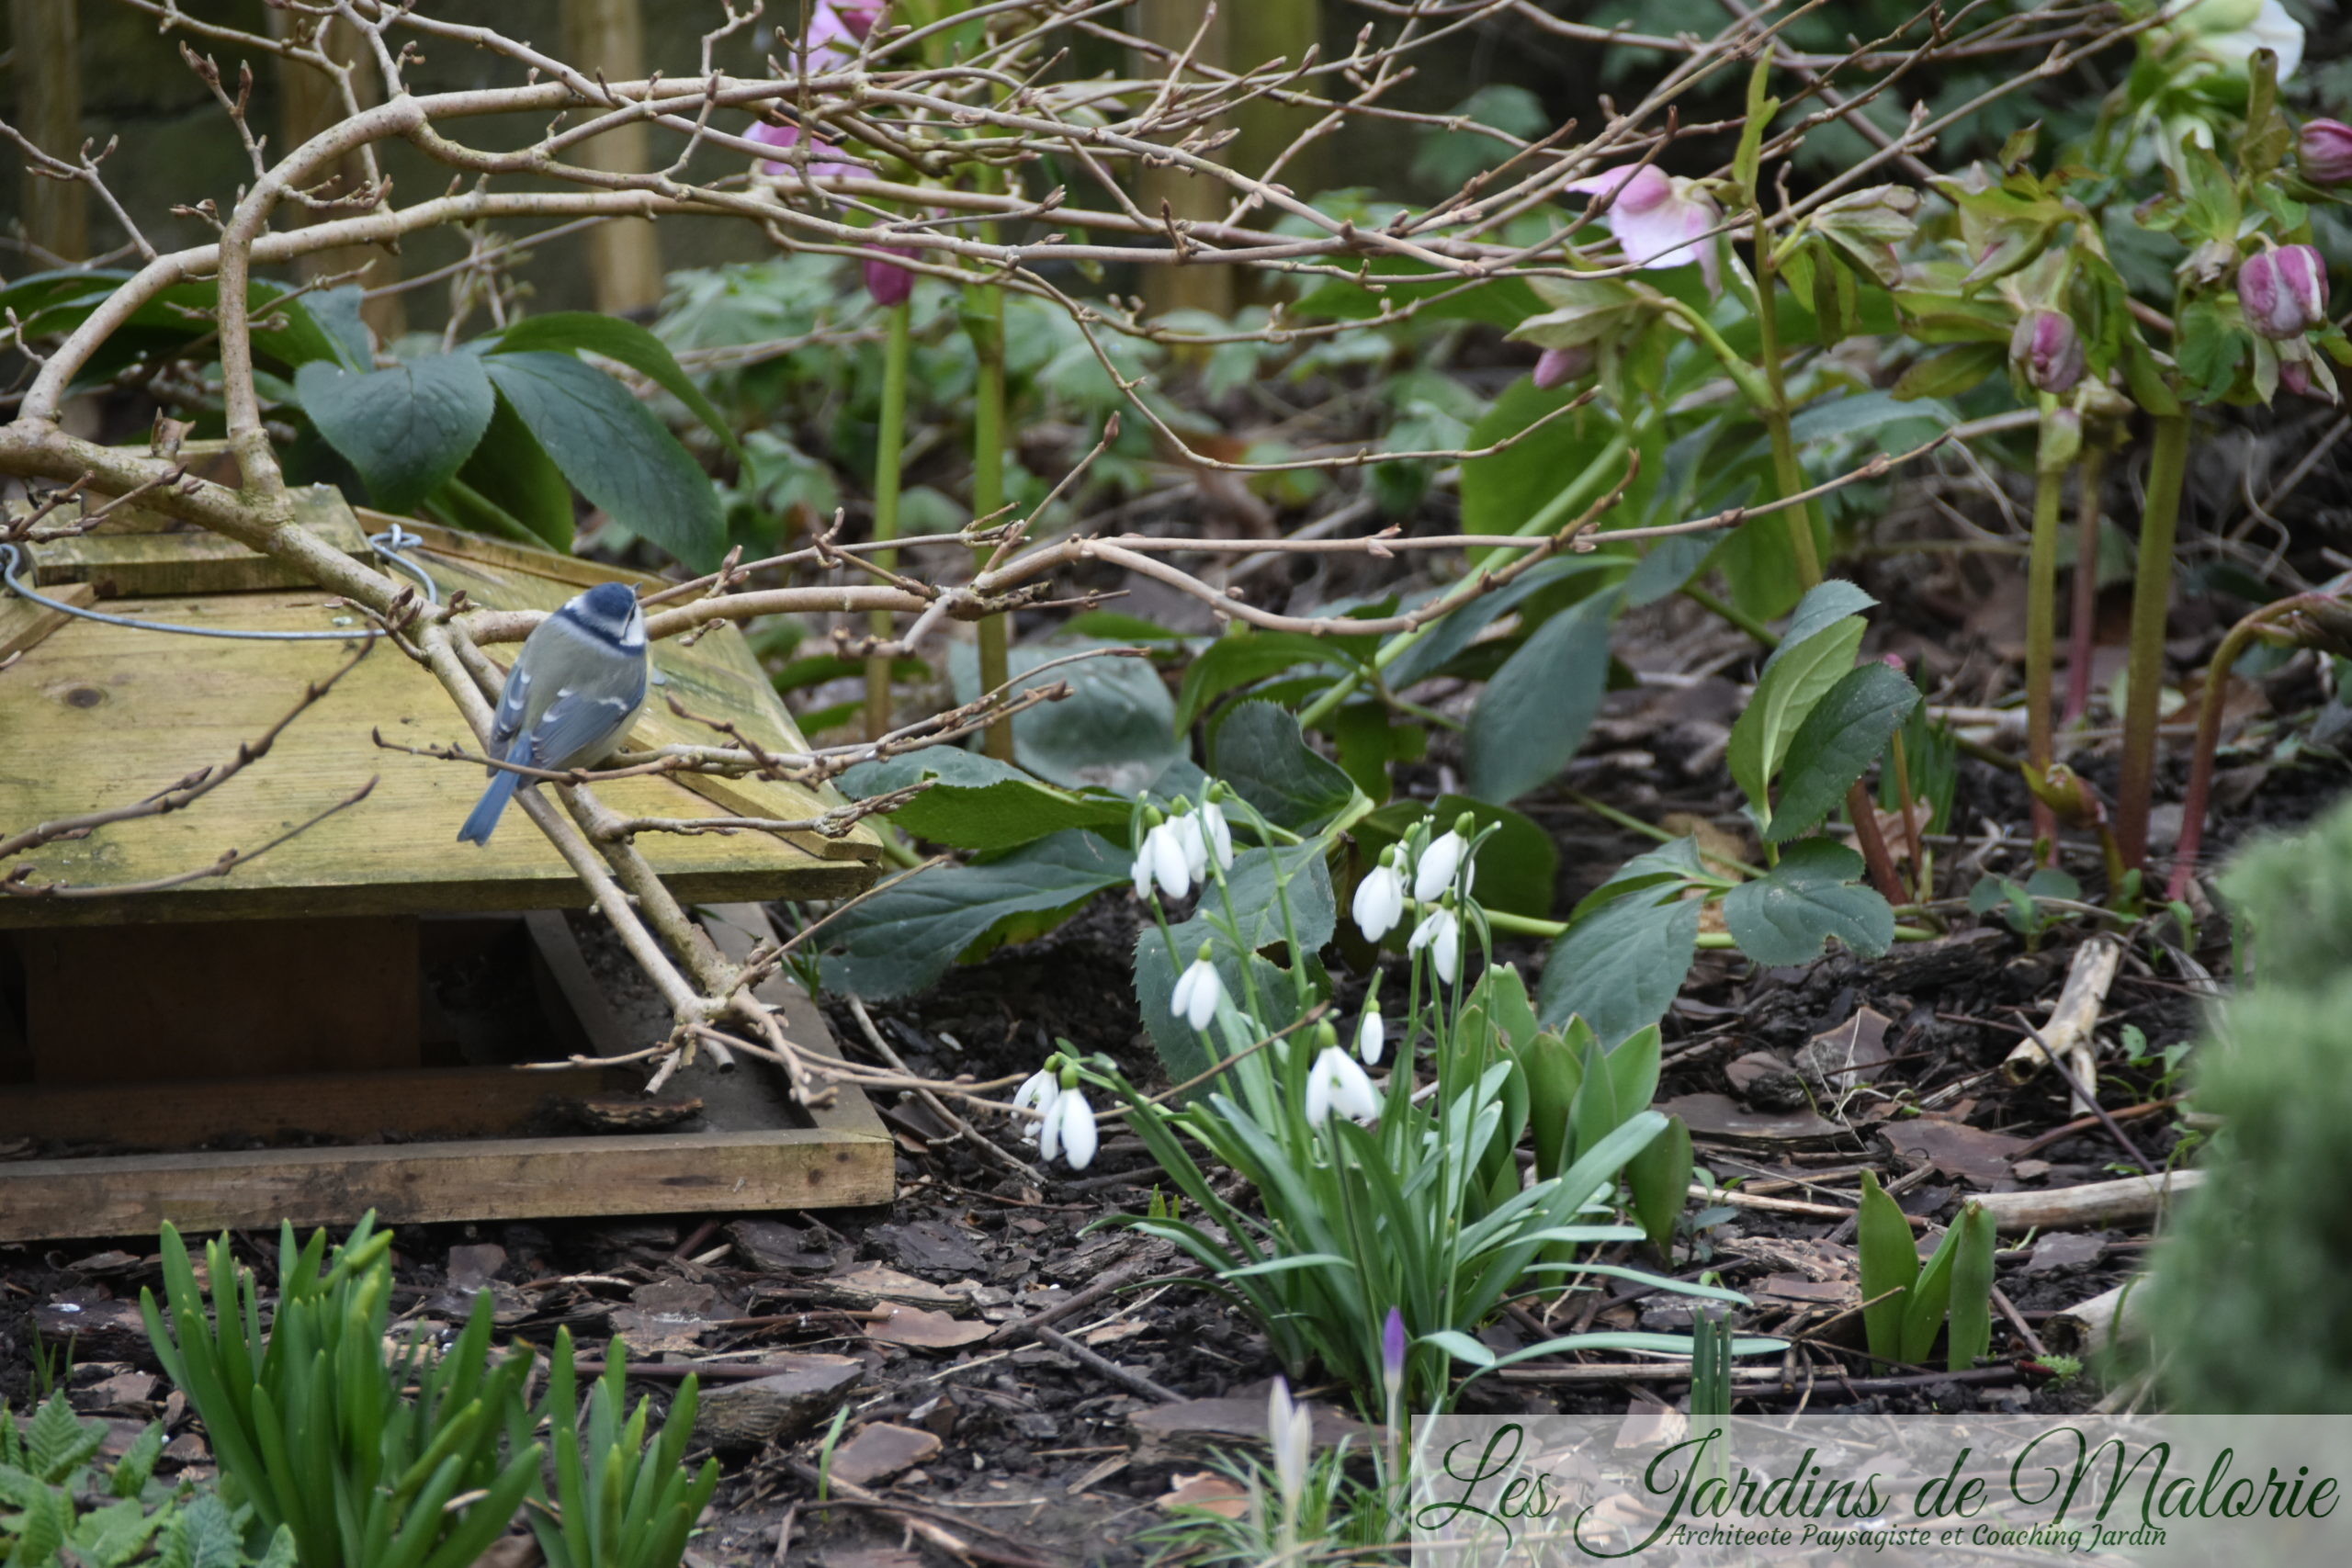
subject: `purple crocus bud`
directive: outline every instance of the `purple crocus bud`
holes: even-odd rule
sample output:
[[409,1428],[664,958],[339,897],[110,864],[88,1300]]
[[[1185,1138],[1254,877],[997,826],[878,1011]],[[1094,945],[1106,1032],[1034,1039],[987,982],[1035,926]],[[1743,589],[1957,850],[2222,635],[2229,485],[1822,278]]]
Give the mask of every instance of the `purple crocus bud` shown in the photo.
[[2324,262],[2313,246],[2295,244],[2261,252],[2246,259],[2238,269],[2237,285],[2244,318],[2254,332],[2275,342],[2300,338],[2326,319],[2328,284]]
[[2086,369],[2085,354],[2075,327],[2067,316],[2049,309],[2035,309],[2023,315],[2013,333],[2009,349],[2011,364],[2026,382],[2039,391],[2062,395],[2075,388]]
[[1543,350],[1532,373],[1533,385],[1540,389],[1550,390],[1584,378],[1591,373],[1595,364],[1594,352],[1587,345],[1578,345],[1574,347]]
[[1402,1387],[1408,1345],[1407,1329],[1401,1308],[1391,1305],[1385,1323],[1382,1341],[1383,1380],[1392,1390]]
[[[865,259],[862,264],[865,284],[876,306],[888,310],[903,303],[910,298],[916,275],[908,269],[880,260]],[[906,247],[880,247],[893,254],[911,258],[918,253]]]
[[2303,175],[2314,185],[2332,186],[2352,183],[2352,127],[2333,118],[2321,118],[2309,121],[2301,129],[2299,141],[2299,160]]

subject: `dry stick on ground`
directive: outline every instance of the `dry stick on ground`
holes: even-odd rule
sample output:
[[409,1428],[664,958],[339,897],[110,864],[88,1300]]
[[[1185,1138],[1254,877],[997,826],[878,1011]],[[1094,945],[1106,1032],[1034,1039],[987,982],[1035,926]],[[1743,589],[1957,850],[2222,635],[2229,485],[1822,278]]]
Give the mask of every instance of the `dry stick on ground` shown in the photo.
[[1187,1397],[1139,1373],[1121,1366],[1049,1325],[1034,1325],[1031,1331],[1036,1338],[1058,1351],[1068,1355],[1120,1386],[1166,1404],[1183,1404]]
[[[2026,1083],[2043,1065],[2064,1060],[2079,1088],[2092,1083],[2096,1077],[2095,1034],[2105,1000],[2123,957],[2124,944],[2111,935],[2101,933],[2087,938],[2075,951],[2063,989],[2041,1030],[2019,1042],[2003,1064],[2003,1075],[2012,1086]],[[2094,1107],[2077,1100],[2076,1111],[2090,1114]]]
[[[1042,1172],[995,1145],[926,1088],[913,1089],[920,1101],[947,1122],[966,1143],[1026,1179],[1042,1185],[1046,1179]],[[891,1068],[911,1079],[917,1077],[882,1036],[861,998],[852,996],[847,1001],[867,1043]]]
[[2042,1191],[2017,1191],[1982,1194],[1974,1199],[1994,1220],[1998,1232],[2011,1234],[2036,1229],[2065,1229],[2141,1223],[2154,1218],[2174,1199],[2202,1185],[2206,1174],[2198,1168],[2151,1176],[2133,1177]]

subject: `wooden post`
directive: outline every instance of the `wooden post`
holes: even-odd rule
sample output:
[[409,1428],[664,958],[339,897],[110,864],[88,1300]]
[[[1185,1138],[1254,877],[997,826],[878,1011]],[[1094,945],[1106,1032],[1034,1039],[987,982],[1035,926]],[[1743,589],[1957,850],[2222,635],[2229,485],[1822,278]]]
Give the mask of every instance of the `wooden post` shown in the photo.
[[[1136,34],[1180,54],[1200,38],[1191,56],[1203,63],[1223,67],[1228,60],[1227,11],[1234,0],[1221,6],[1204,31],[1204,0],[1136,0],[1135,28]],[[1203,310],[1223,317],[1233,309],[1233,282],[1230,268],[1217,265],[1155,265],[1145,268],[1144,293],[1149,312],[1158,315],[1180,309]],[[1235,196],[1228,186],[1165,165],[1140,170],[1136,191],[1137,204],[1146,214],[1157,216],[1163,209],[1176,220],[1221,218]],[[1138,76],[1162,76],[1168,73],[1169,61],[1146,55],[1136,62]]]
[[[650,220],[631,219],[609,220],[588,231],[588,241],[596,309],[603,313],[622,314],[651,308],[660,302],[663,281],[657,236]],[[600,72],[607,81],[638,80],[646,76],[642,18],[638,0],[564,0],[563,10],[567,59],[583,71]],[[577,147],[573,154],[582,165],[610,172],[635,173],[647,169],[649,142],[646,124],[637,122],[604,133]]]
[[[281,57],[276,62],[276,82],[280,102],[277,152],[289,152],[341,121],[345,112],[331,78],[321,71]],[[396,281],[400,275],[399,256],[381,248],[354,245],[311,254],[302,259],[300,269],[305,280],[358,271],[354,282],[370,289]],[[323,43],[330,57],[358,63],[354,87],[362,108],[373,107],[380,98],[375,73],[346,21],[337,18],[327,21]],[[362,315],[379,342],[390,342],[406,331],[404,298],[394,293],[366,301]],[[336,194],[355,193],[366,180],[365,162],[355,154],[338,162]],[[267,17],[273,37],[284,39],[304,19],[293,13],[272,9]],[[278,220],[296,227],[315,220],[307,209],[288,201],[277,208]]]
[[[1320,0],[1283,0],[1278,4],[1239,5],[1227,20],[1226,62],[1231,70],[1245,71],[1279,58],[1295,69],[1320,39]],[[1257,99],[1242,106],[1234,113],[1238,134],[1229,150],[1232,165],[1250,175],[1260,175],[1320,117],[1318,109]],[[1275,174],[1276,181],[1305,199],[1324,187],[1329,143],[1319,141],[1302,149]],[[1298,91],[1313,93],[1312,79],[1298,85]]]
[[[76,0],[11,0],[18,128],[30,141],[52,155],[71,161],[78,157],[83,139]],[[23,220],[28,242],[59,262],[79,262],[88,255],[85,187],[79,183],[53,179],[27,171],[23,175]],[[35,256],[38,266],[54,265],[49,259]]]

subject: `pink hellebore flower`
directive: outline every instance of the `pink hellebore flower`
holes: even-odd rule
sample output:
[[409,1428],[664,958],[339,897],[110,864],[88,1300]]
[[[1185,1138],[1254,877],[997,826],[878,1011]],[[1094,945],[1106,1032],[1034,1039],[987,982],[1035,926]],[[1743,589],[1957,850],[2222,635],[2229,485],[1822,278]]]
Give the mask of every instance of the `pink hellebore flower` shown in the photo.
[[2086,355],[2076,330],[2068,317],[2048,309],[2035,309],[2020,318],[2013,333],[2009,351],[2011,360],[2028,384],[2040,391],[2062,395],[2071,390],[2086,372]]
[[2237,287],[2243,313],[2249,327],[2257,334],[2274,341],[2298,340],[2313,327],[2325,323],[2328,292],[2326,267],[2315,247],[2297,243],[2261,252],[2246,259],[2238,269]]
[[[867,172],[858,166],[825,155],[838,152],[837,147],[821,137],[811,138],[812,156],[807,167],[810,177],[855,177]],[[797,145],[803,133],[797,125],[773,125],[763,121],[755,123],[745,134],[748,140],[787,150]],[[760,175],[785,177],[794,173],[794,165],[783,161],[764,160],[755,165]]]
[[818,0],[810,17],[807,51],[811,71],[838,70],[856,57],[861,42],[869,35],[883,8],[883,0]]
[[1670,267],[1698,263],[1711,292],[1720,289],[1719,265],[1713,242],[1694,243],[1719,225],[1722,214],[1713,200],[1687,181],[1669,176],[1650,164],[1610,170],[1566,184],[1563,190],[1607,198],[1606,217],[1627,259],[1645,268]]

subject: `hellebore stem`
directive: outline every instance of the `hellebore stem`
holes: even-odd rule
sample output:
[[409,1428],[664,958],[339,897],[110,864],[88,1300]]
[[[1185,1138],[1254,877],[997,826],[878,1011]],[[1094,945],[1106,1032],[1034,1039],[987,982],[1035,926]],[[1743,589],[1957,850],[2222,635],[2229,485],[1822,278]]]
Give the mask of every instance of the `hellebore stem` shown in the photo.
[[[2053,671],[2058,540],[2064,469],[2042,462],[2037,465],[2026,615],[2026,699],[2028,714],[2028,766],[2045,774],[2053,759]],[[2037,843],[2049,845],[2048,855],[2054,858],[2058,827],[2054,811],[2036,795],[2031,805],[2032,833]]]
[[2165,658],[2164,642],[2172,581],[2172,559],[2184,481],[2189,426],[2186,412],[2159,416],[2154,420],[2154,445],[2136,565],[2116,829],[2117,846],[2127,869],[2144,868]]
[[[903,300],[887,310],[888,325],[875,470],[873,537],[878,542],[898,537],[910,333],[910,304]],[[865,663],[865,728],[868,741],[879,740],[889,730],[892,714],[890,657],[873,653]],[[891,615],[885,610],[870,612],[869,629],[875,638],[888,640],[891,631]],[[876,550],[872,558],[882,570],[895,570],[899,555],[895,549]]]
[[2101,485],[2106,454],[2102,448],[2086,446],[2079,465],[2076,512],[2077,544],[2069,626],[2068,687],[2062,722],[2070,726],[2079,722],[2086,713],[2090,696],[2098,609]]

